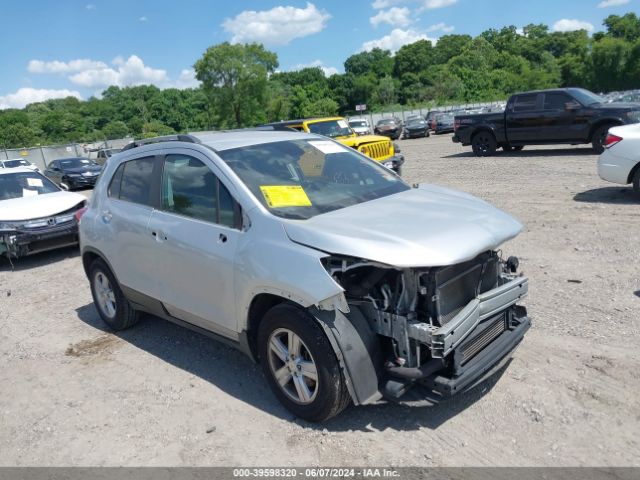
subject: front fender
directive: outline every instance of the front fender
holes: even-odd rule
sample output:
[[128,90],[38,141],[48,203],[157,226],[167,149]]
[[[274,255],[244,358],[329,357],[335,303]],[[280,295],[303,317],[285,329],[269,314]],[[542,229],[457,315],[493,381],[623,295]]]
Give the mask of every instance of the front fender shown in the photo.
[[318,322],[323,329],[336,354],[346,380],[347,386],[355,405],[371,404],[383,397],[379,389],[379,371],[382,367],[382,355],[377,335],[371,331],[367,321],[358,308],[352,308],[349,313],[345,314],[338,310],[332,311],[322,311],[312,306],[308,311]]

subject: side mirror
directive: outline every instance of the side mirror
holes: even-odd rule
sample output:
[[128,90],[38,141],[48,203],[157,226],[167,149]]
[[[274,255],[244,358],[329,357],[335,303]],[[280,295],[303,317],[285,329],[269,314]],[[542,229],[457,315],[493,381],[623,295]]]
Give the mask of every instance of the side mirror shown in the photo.
[[577,110],[581,108],[581,106],[578,102],[574,101],[570,102],[565,103],[565,110],[568,111],[573,111]]
[[66,184],[62,183],[59,185],[62,190],[69,191],[69,187]]

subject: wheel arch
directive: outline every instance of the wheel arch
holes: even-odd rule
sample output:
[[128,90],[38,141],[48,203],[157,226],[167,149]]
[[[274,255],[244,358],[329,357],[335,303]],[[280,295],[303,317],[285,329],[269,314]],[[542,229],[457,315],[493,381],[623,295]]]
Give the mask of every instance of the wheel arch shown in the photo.
[[496,140],[497,141],[496,133],[495,133],[494,129],[487,125],[481,125],[483,126],[479,126],[473,130],[470,136],[470,139],[473,139],[473,137],[482,132],[487,132],[492,134]]
[[640,162],[638,162],[631,170],[628,177],[627,182],[627,184],[629,184],[633,182],[634,174],[635,176],[636,172],[640,170]]
[[610,127],[623,125],[624,123],[623,121],[617,118],[611,117],[613,118],[606,118],[598,120],[590,129],[589,134],[587,141],[592,143],[593,137],[596,131],[602,126],[609,125]]
[[244,333],[253,361],[259,361],[257,341],[257,334],[263,317],[270,309],[282,304],[290,304],[308,313],[310,317],[321,327],[332,347],[345,378],[348,390],[352,399],[355,404],[367,404],[377,401],[382,395],[379,390],[379,378],[378,371],[381,364],[381,349],[376,335],[371,331],[365,318],[357,308],[352,308],[350,313],[344,314],[339,309],[331,310],[322,310],[314,306],[306,307],[288,298],[270,293],[263,292],[254,296],[249,307],[247,323],[247,329]]

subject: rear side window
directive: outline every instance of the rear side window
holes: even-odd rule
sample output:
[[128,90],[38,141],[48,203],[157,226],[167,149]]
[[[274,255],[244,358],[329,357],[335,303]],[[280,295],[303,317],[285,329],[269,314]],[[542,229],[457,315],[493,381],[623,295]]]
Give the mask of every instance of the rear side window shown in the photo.
[[142,204],[151,206],[150,193],[153,177],[154,157],[148,157],[146,158],[138,159],[125,162],[118,167],[112,179],[109,189],[109,196],[134,203]]
[[516,112],[526,112],[535,111],[536,109],[537,94],[530,94],[526,95],[521,95],[517,97],[514,102],[513,111]]
[[189,156],[179,155],[167,155],[164,165],[162,184],[162,209],[169,212],[200,220],[227,226],[232,228],[236,227],[237,213],[237,205],[226,188],[209,168],[199,160]]

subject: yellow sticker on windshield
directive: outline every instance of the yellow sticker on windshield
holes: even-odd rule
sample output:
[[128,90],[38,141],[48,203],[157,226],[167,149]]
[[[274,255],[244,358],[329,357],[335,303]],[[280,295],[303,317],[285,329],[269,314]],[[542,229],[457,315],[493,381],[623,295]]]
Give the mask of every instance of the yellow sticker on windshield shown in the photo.
[[268,206],[272,208],[291,207],[298,207],[313,206],[302,186],[298,185],[289,185],[285,186],[259,186],[267,202]]

